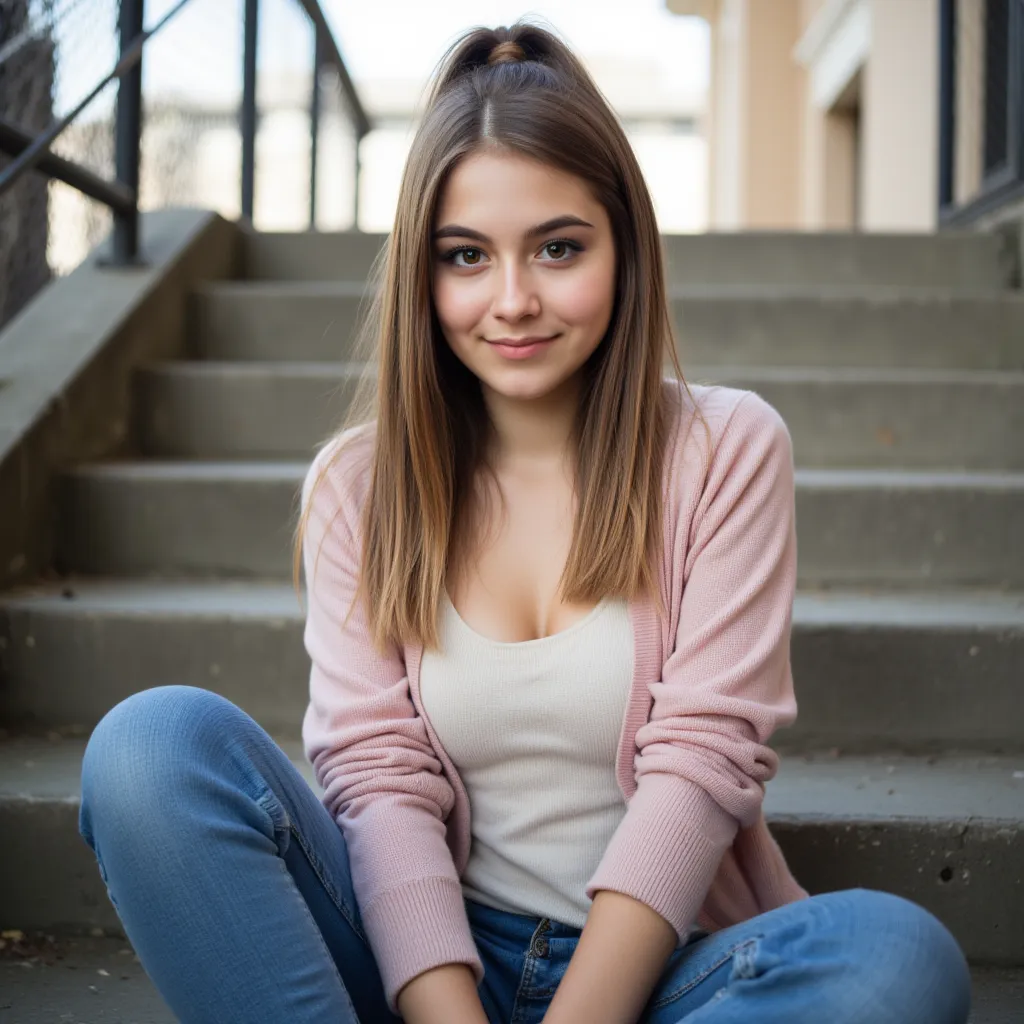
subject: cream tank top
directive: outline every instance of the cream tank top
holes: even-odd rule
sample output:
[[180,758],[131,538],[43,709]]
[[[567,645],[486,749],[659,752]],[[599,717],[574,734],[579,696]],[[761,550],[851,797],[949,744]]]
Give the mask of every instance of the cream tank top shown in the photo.
[[587,616],[553,636],[522,642],[501,642],[480,635],[463,621],[446,593],[442,596],[440,624],[441,651],[423,651],[419,688],[426,713],[467,788],[471,811],[471,854],[462,878],[463,896],[496,909],[542,917],[583,928],[591,903],[584,891],[626,809],[615,771],[616,755],[631,686],[634,660],[634,638],[626,599],[604,598]]

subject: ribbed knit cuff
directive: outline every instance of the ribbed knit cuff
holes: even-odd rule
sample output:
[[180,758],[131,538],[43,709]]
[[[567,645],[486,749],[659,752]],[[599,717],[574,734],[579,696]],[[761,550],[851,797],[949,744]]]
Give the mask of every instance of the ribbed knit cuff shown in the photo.
[[380,972],[389,1009],[398,1017],[397,996],[406,983],[427,970],[447,963],[464,963],[472,968],[477,985],[483,980],[484,969],[471,933],[460,883],[448,877],[429,877],[383,893],[360,913]]
[[680,943],[684,943],[718,870],[721,859],[737,833],[739,823],[703,789],[687,779],[662,773],[643,774],[625,813],[585,891],[591,900],[600,888],[619,891],[651,907],[675,928]]

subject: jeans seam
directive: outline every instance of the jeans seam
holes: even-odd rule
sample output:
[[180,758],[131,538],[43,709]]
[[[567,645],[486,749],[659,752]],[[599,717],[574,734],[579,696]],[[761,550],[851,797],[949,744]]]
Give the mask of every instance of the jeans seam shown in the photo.
[[332,902],[362,942],[369,947],[369,941],[363,929],[328,879],[319,860],[294,825],[290,823],[289,830],[301,847],[322,886],[328,894]]
[[742,948],[751,944],[758,940],[759,936],[749,937],[729,948],[719,958],[693,978],[689,980],[671,993],[663,997],[648,1006],[650,1010],[659,1009],[675,1001],[690,991],[735,956],[736,952]]
[[528,950],[526,956],[523,970],[513,1003],[510,1024],[515,1024],[526,1019],[526,1006],[520,1006],[520,999],[524,996],[532,980],[536,960]]
[[286,829],[297,841],[318,880],[328,895],[332,903],[363,943],[369,946],[367,937],[344,902],[331,884],[323,867],[315,852],[300,833],[291,817],[286,813],[277,795],[271,788],[267,787],[255,800],[268,816],[275,831]]
[[[315,933],[321,947],[329,962],[333,967],[339,981],[346,1004],[346,1008],[350,1011],[352,1020],[357,1020],[356,1011],[340,968],[327,944],[326,940],[307,903],[300,893],[299,903],[310,925]],[[290,830],[298,837],[298,833],[289,825]],[[306,849],[305,844],[301,844],[303,849]]]

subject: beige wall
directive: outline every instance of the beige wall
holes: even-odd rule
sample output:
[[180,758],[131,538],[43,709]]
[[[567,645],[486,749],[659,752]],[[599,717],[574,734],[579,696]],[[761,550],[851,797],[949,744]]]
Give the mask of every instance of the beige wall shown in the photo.
[[771,3],[748,3],[748,62],[747,96],[749,116],[747,178],[746,182],[747,226],[754,228],[789,227],[799,216],[800,178],[793,173],[794,164],[799,164],[801,149],[801,109],[803,97],[803,76],[792,60],[792,48],[798,36],[801,0],[775,0]]
[[801,144],[800,108],[801,76],[790,55],[798,33],[801,0],[773,0],[770,4],[745,0],[719,0],[712,23],[712,89],[706,125],[709,136],[709,203],[711,224],[721,229],[752,228],[779,228],[791,226],[799,212],[799,183],[793,174],[794,156]]
[[938,0],[872,0],[871,54],[864,70],[862,167],[863,191],[862,227],[867,230],[909,230],[934,228],[936,220],[938,152],[937,140],[938,94]]
[[666,0],[672,11],[706,17],[712,28],[712,81],[707,123],[709,146],[709,223],[712,229],[785,228],[816,230],[857,228],[880,231],[930,230],[935,228],[937,195],[938,0]]

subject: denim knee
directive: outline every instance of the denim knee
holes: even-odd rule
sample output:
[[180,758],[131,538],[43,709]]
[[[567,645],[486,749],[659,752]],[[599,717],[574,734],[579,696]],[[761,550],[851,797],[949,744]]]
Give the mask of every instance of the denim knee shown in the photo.
[[187,685],[165,685],[137,692],[124,699],[108,711],[93,730],[86,746],[81,769],[81,801],[78,825],[79,833],[93,846],[93,822],[98,813],[107,818],[115,816],[137,827],[149,813],[166,813],[169,799],[174,793],[173,778],[178,767],[193,762],[203,746],[203,738],[216,728],[217,715],[234,707],[226,698],[207,690]]
[[914,902],[886,892],[860,889],[849,892],[854,901],[851,925],[857,939],[860,966],[869,980],[899,994],[899,1002],[906,1007],[914,1007],[919,1016],[908,1019],[897,1011],[893,1021],[910,1019],[954,1024],[966,1021],[971,999],[970,973],[964,954],[951,932],[933,914]]

